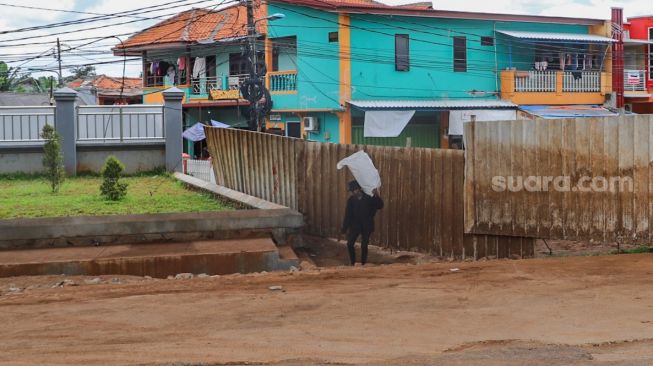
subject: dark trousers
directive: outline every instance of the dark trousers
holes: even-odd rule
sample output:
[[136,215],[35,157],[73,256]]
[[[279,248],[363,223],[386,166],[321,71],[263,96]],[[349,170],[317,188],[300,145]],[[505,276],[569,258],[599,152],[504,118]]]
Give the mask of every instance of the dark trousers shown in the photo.
[[362,230],[359,228],[350,228],[348,232],[348,238],[347,245],[349,254],[350,262],[353,267],[356,261],[355,247],[355,243],[358,237],[361,236],[361,262],[363,265],[367,262],[369,240],[371,233],[369,230]]

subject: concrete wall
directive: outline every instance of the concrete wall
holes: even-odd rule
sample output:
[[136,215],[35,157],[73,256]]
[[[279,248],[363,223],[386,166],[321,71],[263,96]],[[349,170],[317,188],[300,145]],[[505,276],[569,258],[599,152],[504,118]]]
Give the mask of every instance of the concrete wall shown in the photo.
[[42,158],[43,156],[41,147],[16,147],[14,148],[6,148],[0,149],[0,174],[5,174],[21,172],[30,174],[33,173],[37,173],[42,171]]
[[[101,145],[77,145],[77,171],[99,173],[108,155],[114,155],[124,163],[126,174],[132,174],[161,168],[165,166],[165,146],[162,142],[157,144]],[[25,173],[37,173],[42,172],[42,147],[38,146],[0,148],[0,174]]]
[[0,250],[98,245],[103,244],[130,244],[154,242],[183,242],[195,240],[244,238],[249,237],[269,237],[281,235],[277,231],[297,230],[303,226],[303,216],[296,211],[286,208],[277,209],[159,214],[96,216],[42,218],[0,220]]
[[85,145],[78,145],[77,158],[77,172],[99,172],[103,166],[104,162],[109,155],[115,155],[125,166],[125,174],[131,174],[146,171],[154,170],[165,166],[165,145],[161,144],[136,144],[132,145]]
[[[102,109],[93,106],[85,107],[82,114],[75,105],[76,92],[68,87],[55,91],[56,108],[47,107],[49,112],[35,113],[30,106],[20,110],[20,119],[14,121],[15,113],[6,108],[0,112],[1,121],[8,120],[11,127],[11,134],[4,137],[0,135],[0,174],[23,173],[37,173],[43,170],[42,161],[43,141],[38,140],[36,133],[45,122],[52,123],[42,116],[52,112],[56,118],[55,127],[60,137],[63,163],[67,175],[73,176],[78,172],[99,172],[108,156],[113,154],[125,164],[125,173],[129,174],[153,170],[164,166],[169,172],[182,171],[182,100],[185,92],[176,88],[167,89],[162,94],[164,101],[164,109],[159,106],[126,106],[117,113],[117,108]],[[106,124],[108,134],[101,135],[109,140],[98,139],[97,132]],[[115,123],[114,117],[116,113],[120,114],[119,123]],[[5,128],[0,123],[0,129]]]

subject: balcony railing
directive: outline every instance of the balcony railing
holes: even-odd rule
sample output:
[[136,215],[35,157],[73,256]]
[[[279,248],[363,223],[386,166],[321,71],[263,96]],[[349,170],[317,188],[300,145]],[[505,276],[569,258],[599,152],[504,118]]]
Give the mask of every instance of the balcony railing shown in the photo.
[[271,92],[293,92],[297,90],[297,71],[291,70],[293,71],[284,71],[268,72],[269,83]]
[[565,71],[563,75],[563,92],[601,92],[601,73],[597,71]]
[[556,71],[515,71],[515,92],[556,92]]
[[147,76],[145,80],[145,87],[152,87],[163,86],[165,85],[164,76]]
[[212,77],[193,78],[191,81],[191,94],[194,95],[207,94],[212,90],[223,90],[223,81],[222,77],[218,76]]
[[515,92],[555,92],[557,83],[558,73],[562,73],[562,92],[601,92],[601,73],[597,71],[515,71]]
[[516,104],[550,104],[554,105],[575,104],[601,104],[605,102],[606,94],[611,93],[611,77],[609,73],[597,71],[573,71],[569,70],[565,71],[559,70],[533,71],[503,70],[501,74],[501,99],[509,100]]
[[191,81],[191,95],[204,95],[208,94],[213,90],[238,90],[244,79],[248,77],[248,75],[232,75],[227,77],[221,76],[194,78]]
[[624,87],[625,91],[647,91],[646,82],[645,83],[646,77],[646,70],[624,70]]

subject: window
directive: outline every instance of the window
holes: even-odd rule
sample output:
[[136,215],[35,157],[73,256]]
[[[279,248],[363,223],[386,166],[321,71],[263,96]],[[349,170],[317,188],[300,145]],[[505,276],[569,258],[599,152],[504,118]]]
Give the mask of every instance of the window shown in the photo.
[[248,63],[246,57],[240,53],[230,53],[229,56],[229,75],[239,75],[248,73]]
[[273,38],[272,40],[273,48],[272,57],[272,65],[273,69],[270,71],[279,71],[295,69],[297,67],[294,66],[297,54],[297,45],[296,36],[291,37]]
[[338,32],[329,32],[328,35],[328,40],[330,43],[337,42],[339,41],[338,36]]
[[481,37],[481,45],[484,46],[494,46],[494,38],[492,37]]
[[395,34],[395,67],[396,71],[409,71],[410,67],[409,56],[409,34]]
[[466,37],[462,36],[454,36],[453,39],[453,54],[454,68],[454,72],[467,72],[467,58]]
[[[249,62],[247,58],[244,54],[238,53],[229,53],[229,75],[231,76],[249,74]],[[264,64],[265,60],[265,56],[264,53],[259,51],[257,54],[257,60],[259,64]]]

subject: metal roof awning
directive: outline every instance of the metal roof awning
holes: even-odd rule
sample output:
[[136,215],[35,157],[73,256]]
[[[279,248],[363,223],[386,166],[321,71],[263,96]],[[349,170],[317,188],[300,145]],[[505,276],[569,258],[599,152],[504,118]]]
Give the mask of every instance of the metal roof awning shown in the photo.
[[650,40],[635,39],[628,38],[624,39],[624,44],[627,45],[653,45],[653,40],[648,41]]
[[619,116],[618,114],[600,106],[592,105],[564,105],[560,106],[546,105],[520,105],[519,109],[541,118],[548,119],[571,118],[607,117]]
[[497,30],[496,32],[515,38],[522,39],[555,41],[560,42],[574,42],[597,43],[611,43],[615,41],[608,37],[590,34],[557,33],[553,32],[533,32],[519,31]]
[[500,100],[485,100],[479,99],[477,100],[352,100],[348,101],[349,104],[361,110],[395,110],[399,109],[420,110],[439,110],[472,109],[514,109],[518,106],[508,101]]

